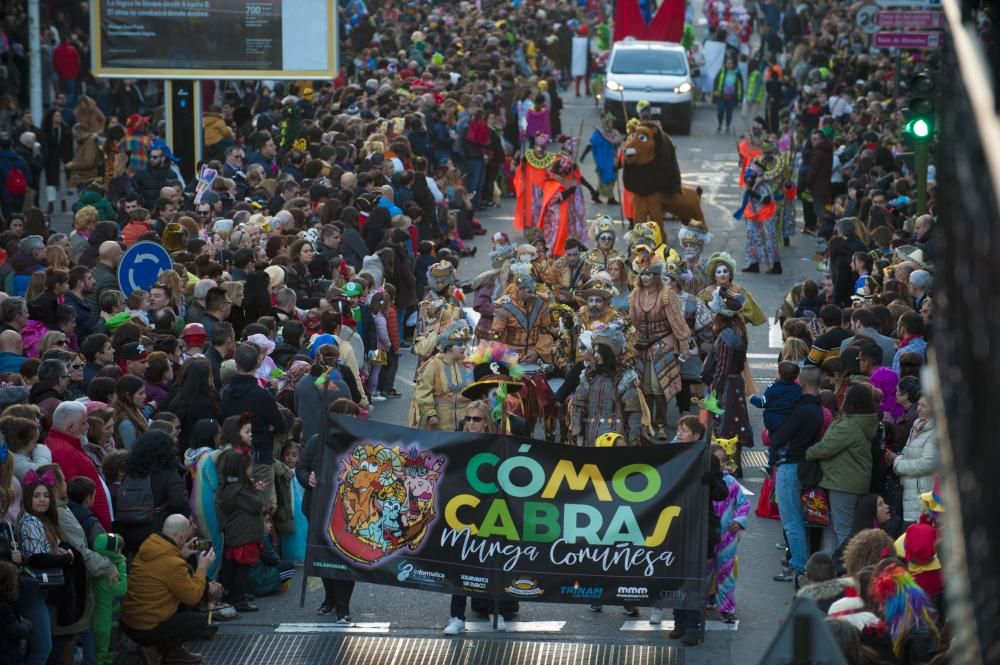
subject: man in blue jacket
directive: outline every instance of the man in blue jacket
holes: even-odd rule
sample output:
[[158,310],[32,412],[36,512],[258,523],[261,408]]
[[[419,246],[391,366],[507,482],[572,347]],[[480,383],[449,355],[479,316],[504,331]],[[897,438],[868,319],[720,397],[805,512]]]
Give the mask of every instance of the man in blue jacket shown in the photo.
[[789,547],[791,559],[789,570],[774,576],[775,581],[793,581],[795,574],[803,574],[809,553],[801,498],[802,488],[798,475],[798,467],[805,459],[806,450],[818,440],[823,423],[823,412],[819,397],[821,372],[818,367],[806,366],[800,371],[799,378],[802,394],[780,428],[771,433],[771,449],[777,460],[775,471],[776,494],[782,525]]

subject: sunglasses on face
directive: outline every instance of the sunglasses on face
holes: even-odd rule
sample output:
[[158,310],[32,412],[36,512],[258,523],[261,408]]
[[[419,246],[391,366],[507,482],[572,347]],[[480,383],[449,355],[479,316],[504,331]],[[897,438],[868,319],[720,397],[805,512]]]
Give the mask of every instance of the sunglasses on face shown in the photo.
[[483,422],[486,418],[479,416],[465,416],[464,421],[468,423],[476,423]]
[[83,369],[85,365],[81,364],[74,364],[70,366],[70,369],[73,370],[78,371]]
[[56,342],[55,343],[56,346],[68,346],[69,344],[68,340],[60,340]]

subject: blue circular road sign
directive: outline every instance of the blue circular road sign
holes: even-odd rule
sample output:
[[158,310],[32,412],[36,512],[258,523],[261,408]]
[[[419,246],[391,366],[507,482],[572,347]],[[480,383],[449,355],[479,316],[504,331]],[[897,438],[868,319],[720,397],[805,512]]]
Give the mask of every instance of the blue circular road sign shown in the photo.
[[149,290],[157,281],[160,274],[165,271],[172,269],[172,260],[167,250],[157,243],[150,241],[144,241],[135,244],[124,253],[118,267],[118,280],[123,293],[127,298],[135,289]]

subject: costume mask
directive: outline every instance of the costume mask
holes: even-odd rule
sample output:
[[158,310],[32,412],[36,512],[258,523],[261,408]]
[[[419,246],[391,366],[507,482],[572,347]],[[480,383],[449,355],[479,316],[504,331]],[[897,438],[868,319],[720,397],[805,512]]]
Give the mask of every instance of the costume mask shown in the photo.
[[725,283],[728,283],[731,276],[728,266],[721,265],[716,268],[714,276],[717,284],[721,278],[725,278]]
[[682,241],[682,251],[683,257],[687,260],[692,260],[700,257],[704,245],[692,239],[686,239]]

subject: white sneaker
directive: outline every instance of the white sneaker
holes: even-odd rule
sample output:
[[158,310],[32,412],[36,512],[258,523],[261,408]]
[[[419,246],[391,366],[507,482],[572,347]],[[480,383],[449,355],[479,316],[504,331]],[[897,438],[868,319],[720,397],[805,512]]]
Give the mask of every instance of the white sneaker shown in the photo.
[[662,609],[655,608],[650,611],[649,620],[650,624],[658,625],[662,623],[663,615]]
[[[506,631],[506,627],[505,622],[503,616],[497,616],[496,618],[497,622],[495,630],[498,632],[502,632]],[[491,626],[492,624],[493,616],[491,614],[490,619]]]
[[380,393],[376,392],[371,395],[370,401],[376,402],[385,401],[386,401],[387,398]]
[[456,617],[452,617],[448,623],[444,630],[444,634],[449,635],[457,635],[465,632],[465,621]]

